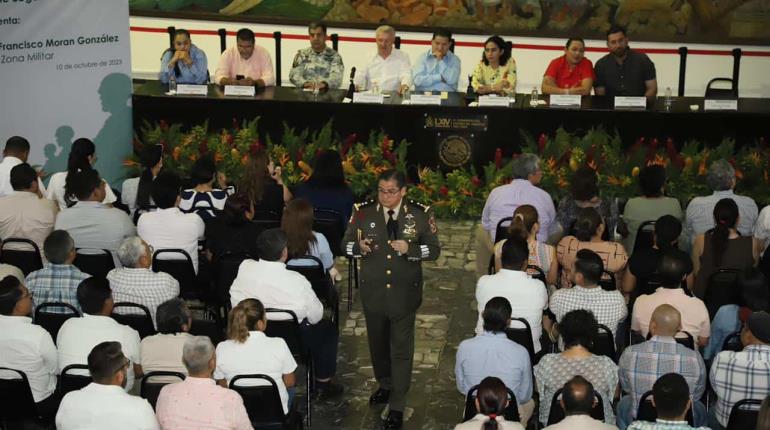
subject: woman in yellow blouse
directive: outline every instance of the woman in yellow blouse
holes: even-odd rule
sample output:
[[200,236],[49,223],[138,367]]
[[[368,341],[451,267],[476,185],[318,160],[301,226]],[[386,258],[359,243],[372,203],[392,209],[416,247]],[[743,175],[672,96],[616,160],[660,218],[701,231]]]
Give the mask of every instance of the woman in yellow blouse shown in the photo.
[[516,67],[514,59],[510,56],[510,52],[505,49],[505,41],[500,37],[496,35],[487,39],[484,45],[484,52],[482,56],[482,60],[478,64],[473,72],[471,85],[478,94],[496,94],[511,93],[515,92],[516,76]]

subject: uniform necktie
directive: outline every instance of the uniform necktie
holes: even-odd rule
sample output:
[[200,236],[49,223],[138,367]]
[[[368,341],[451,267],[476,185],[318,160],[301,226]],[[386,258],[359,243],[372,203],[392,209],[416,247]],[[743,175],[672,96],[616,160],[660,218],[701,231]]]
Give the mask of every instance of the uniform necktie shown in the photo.
[[397,221],[393,217],[395,211],[391,209],[387,210],[388,215],[387,228],[390,240],[397,240]]

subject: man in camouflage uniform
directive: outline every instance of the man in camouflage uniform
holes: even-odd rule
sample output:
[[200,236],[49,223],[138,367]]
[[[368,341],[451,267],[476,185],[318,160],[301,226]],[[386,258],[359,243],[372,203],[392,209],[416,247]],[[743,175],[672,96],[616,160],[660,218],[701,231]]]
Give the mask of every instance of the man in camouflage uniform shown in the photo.
[[313,89],[317,84],[319,90],[325,90],[331,88],[339,88],[343,79],[344,66],[341,56],[334,50],[326,46],[326,24],[313,22],[308,26],[310,44],[309,48],[299,50],[294,59],[290,75],[290,81],[297,87]]
[[370,398],[370,404],[389,403],[390,412],[385,422],[385,429],[401,428],[407,393],[411,379],[414,350],[415,317],[422,300],[422,276],[421,261],[438,259],[440,248],[435,220],[429,208],[403,199],[406,193],[405,176],[401,173],[392,170],[381,173],[378,182],[378,202],[367,202],[357,207],[349,223],[343,242],[347,256],[360,257],[360,294],[366,320],[369,346],[375,375],[380,387]]

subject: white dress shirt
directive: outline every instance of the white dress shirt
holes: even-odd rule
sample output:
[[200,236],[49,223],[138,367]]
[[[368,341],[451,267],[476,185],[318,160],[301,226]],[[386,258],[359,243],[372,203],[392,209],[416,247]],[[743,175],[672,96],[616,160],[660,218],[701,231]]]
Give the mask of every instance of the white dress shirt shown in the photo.
[[598,420],[594,419],[588,415],[571,415],[566,417],[561,421],[546,427],[544,430],[617,430],[617,426],[610,425]]
[[73,391],[65,395],[60,405],[55,421],[57,430],[159,430],[160,428],[152,408],[145,398],[127,394],[120,386],[91,383],[81,390]]
[[4,263],[0,263],[0,280],[1,280],[8,276],[12,276],[17,278],[20,282],[24,283],[26,277],[25,277],[23,273],[18,267]]
[[763,245],[763,249],[767,248],[768,244],[770,244],[770,206],[765,206],[759,213],[755,224],[753,233],[755,238],[761,241]]
[[[280,338],[267,337],[262,331],[250,331],[249,336],[243,344],[232,340],[228,340],[220,343],[216,349],[216,368],[213,375],[216,380],[226,379],[228,384],[232,378],[238,375],[255,374],[264,374],[269,376],[276,382],[283,406],[284,412],[288,414],[288,393],[283,381],[283,375],[295,372],[297,364],[284,340]],[[254,382],[254,380],[236,381],[236,385],[253,386],[267,385],[267,382]]]
[[354,78],[357,87],[362,91],[371,89],[372,83],[376,81],[381,91],[398,91],[402,85],[411,86],[411,67],[409,58],[407,54],[399,50],[394,48],[391,53],[387,58],[382,58],[377,52]]
[[[10,174],[13,167],[23,163],[22,159],[12,156],[5,156],[0,164],[0,197],[10,195],[14,190],[10,182]],[[46,189],[42,181],[39,177],[38,182],[40,192],[45,196]]]
[[[39,198],[35,193],[20,191],[14,191],[9,195],[0,198],[0,238],[4,239],[11,238],[24,238],[29,239],[36,243],[41,253],[41,258],[46,262],[43,252],[43,244],[48,235],[53,231],[58,210],[56,204],[50,200],[43,198]],[[12,247],[13,243],[8,245],[8,249],[29,249],[29,246],[20,244]]]
[[[190,255],[196,274],[198,270],[198,240],[204,238],[205,225],[202,219],[195,213],[185,214],[176,207],[144,213],[140,216],[137,225],[138,235],[156,250],[176,248],[184,250]],[[161,254],[160,259],[179,259],[170,254],[166,257]]]
[[[323,314],[323,305],[315,294],[309,281],[301,274],[286,269],[286,265],[282,262],[258,261],[248,259],[243,261],[239,267],[238,274],[230,289],[231,303],[234,308],[243,299],[252,298],[260,300],[265,308],[276,308],[290,310],[295,313],[299,322],[306,318],[311,325],[321,321]],[[268,314],[268,319],[287,319],[282,316],[275,318],[269,318],[273,315]]]
[[138,187],[141,177],[136,177],[127,179],[123,182],[121,190],[121,202],[129,208],[131,214],[133,215],[137,208],[136,204],[136,200],[138,193]]
[[[103,342],[110,341],[118,341],[121,345],[123,354],[134,364],[140,364],[140,338],[138,332],[130,327],[119,323],[110,317],[86,314],[84,312],[83,317],[68,319],[62,326],[57,336],[59,371],[72,364],[87,364],[87,358],[93,347]],[[132,388],[134,381],[133,365],[129,365],[126,392]],[[73,371],[72,374],[88,374],[88,371]]]
[[[488,301],[495,297],[505,297],[512,306],[512,317],[520,317],[526,319],[531,328],[535,354],[541,350],[540,339],[542,332],[542,318],[543,310],[548,308],[548,293],[543,283],[539,280],[531,278],[526,272],[506,269],[501,269],[498,273],[491,275],[484,275],[477,281],[476,296],[478,307],[478,320],[476,328],[476,334],[484,333],[482,313]],[[512,320],[511,327],[523,327],[520,323]]]
[[[68,173],[69,172],[65,171],[56,173],[51,176],[45,196],[49,199],[58,203],[60,211],[61,210],[67,209],[68,205],[65,199],[65,186]],[[105,180],[101,180],[105,183],[105,189],[106,195],[102,203],[105,204],[111,204],[118,200],[109,184]]]
[[[26,317],[0,315],[0,367],[7,367],[26,373],[35,403],[46,399],[55,391],[57,379],[57,351],[49,333],[40,326],[32,324],[32,318]],[[16,377],[15,373],[2,372],[0,375],[11,378]]]

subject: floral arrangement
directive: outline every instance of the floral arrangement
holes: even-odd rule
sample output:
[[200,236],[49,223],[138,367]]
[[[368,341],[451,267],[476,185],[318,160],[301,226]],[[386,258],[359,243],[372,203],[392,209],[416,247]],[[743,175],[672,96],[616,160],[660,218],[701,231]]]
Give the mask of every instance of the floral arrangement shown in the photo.
[[[770,148],[763,139],[752,145],[746,145],[735,151],[734,142],[726,138],[719,146],[707,148],[695,141],[684,142],[680,150],[671,139],[663,141],[640,138],[626,150],[618,135],[598,128],[582,134],[570,133],[560,128],[553,136],[542,134],[536,137],[523,133],[522,153],[534,153],[540,157],[543,176],[540,184],[556,201],[567,193],[572,173],[582,166],[588,166],[597,171],[602,196],[625,199],[638,194],[637,179],[640,169],[649,164],[659,164],[666,168],[668,176],[666,191],[668,195],[678,198],[683,206],[694,196],[708,194],[705,177],[709,165],[713,160],[726,159],[735,167],[738,180],[737,192],[751,196],[761,205],[770,203]],[[396,142],[382,131],[373,132],[363,141],[355,133],[342,138],[334,133],[331,121],[315,132],[297,130],[284,125],[284,131],[279,141],[259,140],[258,119],[239,123],[234,119],[231,128],[211,132],[206,122],[183,133],[181,124],[170,125],[162,121],[157,124],[145,123],[142,128],[143,141],[134,139],[135,152],[139,153],[144,145],[164,145],[164,168],[187,173],[196,160],[203,155],[212,155],[220,171],[224,172],[230,182],[237,182],[250,155],[260,150],[266,150],[275,164],[281,167],[284,182],[290,186],[306,181],[312,174],[315,160],[321,151],[333,149],[340,153],[346,178],[353,193],[360,199],[373,196],[377,177],[382,171],[394,168],[406,173],[406,159],[409,142]],[[473,167],[456,169],[447,172],[431,167],[418,167],[416,181],[409,187],[408,198],[433,207],[437,216],[444,218],[479,219],[489,191],[512,180],[512,159],[504,159],[502,149],[498,148],[493,159],[480,172]],[[133,156],[123,163],[136,171],[138,166],[137,156]]]

